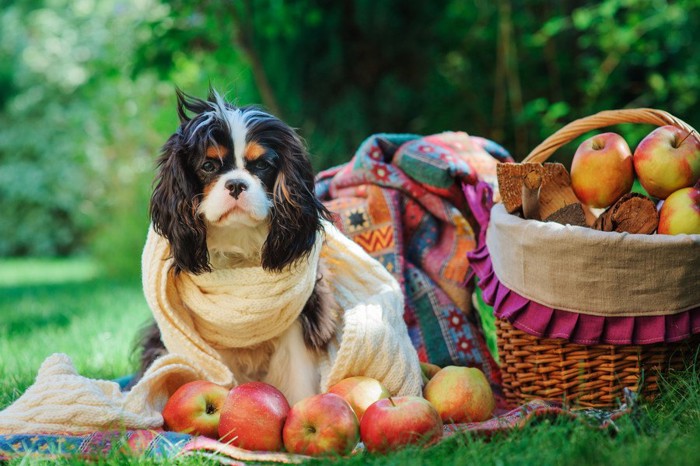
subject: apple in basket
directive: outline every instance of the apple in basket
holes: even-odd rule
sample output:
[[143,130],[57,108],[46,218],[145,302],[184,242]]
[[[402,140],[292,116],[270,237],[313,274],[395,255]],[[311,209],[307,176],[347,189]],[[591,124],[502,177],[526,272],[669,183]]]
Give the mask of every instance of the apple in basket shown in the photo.
[[700,180],[693,187],[683,188],[673,193],[664,201],[660,211],[657,233],[662,234],[700,234]]
[[210,438],[217,439],[221,410],[229,391],[226,387],[204,380],[197,380],[185,384],[178,388],[168,399],[162,412],[165,429],[173,431],[205,436]]
[[631,190],[634,179],[634,170],[631,151],[625,140],[618,134],[609,132],[593,136],[580,144],[573,158],[570,172],[572,187],[577,197],[582,203],[597,208],[603,208],[612,204],[622,196]]
[[700,141],[697,134],[689,134],[685,131],[674,126],[664,126],[656,129],[646,136],[639,144],[635,150],[633,160],[637,176],[642,186],[650,195],[660,199],[665,199],[672,193],[680,189],[693,186],[700,177]]
[[360,436],[368,451],[383,453],[400,448],[407,445],[421,445],[426,446],[434,443],[441,438],[443,424],[438,413],[433,405],[424,398],[415,396],[398,396],[379,400],[370,406],[365,413],[360,424]]
[[361,421],[365,411],[372,404],[380,399],[390,397],[390,392],[382,383],[375,379],[364,376],[353,376],[344,379],[329,388],[327,393],[333,393],[340,396],[350,405],[357,417],[358,421]]
[[340,396],[333,393],[324,393],[303,399],[295,404],[291,409],[284,426],[283,433],[284,446],[288,452],[313,456],[324,455],[344,455],[350,453],[359,442],[359,426],[357,418],[350,405]]
[[435,406],[443,422],[448,423],[477,422],[489,419],[492,415],[495,408],[495,398],[491,387],[483,372],[476,368],[472,368],[456,366],[447,366],[437,373],[424,388],[424,397]]
[[290,407],[284,395],[274,386],[261,382],[247,382],[231,389],[222,408],[218,432],[222,442],[229,443],[237,447],[252,450],[279,451],[283,448],[282,432]]

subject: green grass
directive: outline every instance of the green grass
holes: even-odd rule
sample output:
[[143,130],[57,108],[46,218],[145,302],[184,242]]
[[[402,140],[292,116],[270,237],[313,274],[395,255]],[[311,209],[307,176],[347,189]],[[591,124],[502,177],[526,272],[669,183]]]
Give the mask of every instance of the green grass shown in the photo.
[[[0,408],[9,404],[31,384],[41,362],[51,353],[62,352],[71,356],[81,374],[91,377],[114,378],[130,373],[133,369],[129,354],[137,333],[150,315],[137,278],[132,281],[114,281],[101,277],[98,267],[88,260],[0,260]],[[458,436],[427,449],[410,448],[385,456],[363,453],[351,458],[314,461],[310,464],[377,465],[447,465],[451,464],[540,465],[696,465],[700,456],[700,376],[694,368],[690,368],[664,379],[662,395],[651,405],[644,405],[636,416],[628,416],[616,421],[616,429],[605,431],[592,428],[579,421],[564,419],[543,419],[532,422],[523,429],[487,438],[464,435]],[[115,452],[92,464],[156,464],[156,461],[142,458],[129,459]],[[202,457],[179,459],[180,464],[216,464]],[[24,457],[9,464],[40,464],[37,458]],[[76,464],[75,459],[57,463]]]
[[0,406],[5,406],[31,384],[42,361],[52,353],[65,353],[70,356],[81,374],[92,377],[115,378],[132,372],[131,349],[139,329],[148,320],[149,312],[137,279],[131,282],[116,282],[102,278],[96,265],[86,260],[0,260],[0,388]]

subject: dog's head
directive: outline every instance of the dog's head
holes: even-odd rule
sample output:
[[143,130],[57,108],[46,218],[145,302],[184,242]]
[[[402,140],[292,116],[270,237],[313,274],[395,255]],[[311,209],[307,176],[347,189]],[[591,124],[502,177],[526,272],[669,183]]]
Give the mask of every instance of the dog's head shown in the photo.
[[180,126],[165,144],[158,162],[158,171],[150,207],[151,217],[155,230],[170,242],[176,272],[202,273],[211,270],[207,233],[215,230],[219,243],[222,236],[236,237],[236,231],[244,229],[262,231],[266,234],[260,255],[261,264],[266,270],[278,271],[310,252],[321,228],[321,218],[329,218],[328,212],[315,196],[313,171],[303,142],[293,129],[279,119],[255,107],[237,107],[225,101],[213,90],[205,101],[186,95],[178,90],[177,97]]

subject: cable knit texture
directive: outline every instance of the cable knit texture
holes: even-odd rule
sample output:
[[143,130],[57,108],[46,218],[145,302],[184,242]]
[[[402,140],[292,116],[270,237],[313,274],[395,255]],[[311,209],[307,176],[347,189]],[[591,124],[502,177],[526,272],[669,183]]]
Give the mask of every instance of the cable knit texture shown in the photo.
[[267,272],[260,267],[246,267],[219,270],[199,275],[184,274],[174,275],[169,245],[167,240],[150,229],[142,260],[143,286],[146,298],[160,329],[163,342],[170,353],[177,353],[195,361],[206,370],[207,380],[229,386],[236,383],[230,370],[221,360],[216,348],[236,348],[249,347],[271,339],[284,333],[299,315],[314,288],[323,235],[319,235],[308,261],[300,261],[278,273]]
[[128,393],[121,392],[115,382],[91,379],[78,375],[69,357],[62,354],[55,354],[46,359],[39,370],[35,383],[15,402],[0,413],[0,433],[67,432],[83,433],[114,428],[134,429],[160,427],[162,423],[161,411],[168,397],[182,384],[195,379],[205,379],[228,386],[236,386],[234,376],[222,360],[217,348],[248,346],[280,335],[295,321],[313,289],[319,259],[325,261],[333,278],[330,284],[335,298],[343,312],[342,324],[321,365],[321,390],[351,375],[365,375],[382,381],[393,395],[420,395],[421,377],[417,354],[410,341],[403,318],[403,296],[398,284],[384,267],[330,224],[324,223],[324,232],[308,260],[278,274],[269,273],[259,268],[219,271],[194,277],[183,273],[176,277],[171,271],[172,262],[167,241],[150,230],[143,257],[143,281],[146,298],[159,325],[169,354],[156,360],[136,386]]

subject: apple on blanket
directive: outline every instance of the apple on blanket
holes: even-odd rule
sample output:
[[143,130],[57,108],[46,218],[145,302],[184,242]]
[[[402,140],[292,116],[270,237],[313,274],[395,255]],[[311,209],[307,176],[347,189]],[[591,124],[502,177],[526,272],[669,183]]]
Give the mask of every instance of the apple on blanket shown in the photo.
[[483,372],[475,368],[452,366],[443,368],[425,363],[424,370],[431,376],[424,389],[424,397],[412,396],[393,396],[378,380],[363,376],[348,377],[331,386],[328,392],[303,399],[290,408],[283,394],[273,386],[260,382],[251,382],[229,389],[200,379],[183,385],[170,397],[163,411],[166,429],[208,437],[243,449],[263,451],[282,451],[313,456],[350,454],[361,440],[370,452],[387,452],[412,444],[427,446],[437,442],[442,436],[444,423],[477,422],[487,420],[493,415],[495,404],[493,392]]

